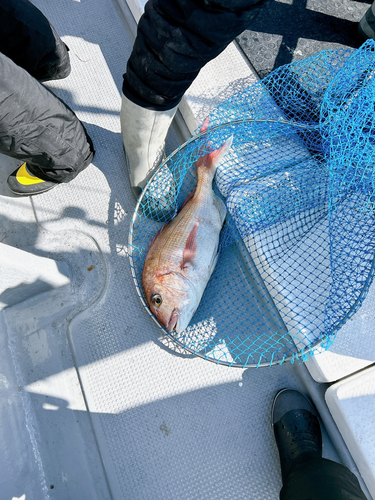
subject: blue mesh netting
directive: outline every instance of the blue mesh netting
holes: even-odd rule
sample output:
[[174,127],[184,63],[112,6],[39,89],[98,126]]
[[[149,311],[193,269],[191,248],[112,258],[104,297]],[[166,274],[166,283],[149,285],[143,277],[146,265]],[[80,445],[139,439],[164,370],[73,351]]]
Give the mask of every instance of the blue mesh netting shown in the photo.
[[175,343],[198,355],[215,362],[241,367],[270,365],[297,358],[305,360],[309,354],[328,348],[339,328],[359,308],[372,281],[374,264],[375,142],[375,42],[370,40],[358,50],[324,51],[304,60],[280,67],[264,79],[228,99],[211,113],[207,132],[197,132],[162,164],[150,181],[134,214],[129,241],[129,256],[137,289],[146,308],[141,282],[142,268],[150,241],[161,226],[172,218],[196,183],[195,162],[209,147],[218,148],[230,134],[234,136],[232,148],[218,168],[213,189],[225,201],[228,213],[221,235],[219,260],[196,313],[187,329],[181,334],[169,334]]

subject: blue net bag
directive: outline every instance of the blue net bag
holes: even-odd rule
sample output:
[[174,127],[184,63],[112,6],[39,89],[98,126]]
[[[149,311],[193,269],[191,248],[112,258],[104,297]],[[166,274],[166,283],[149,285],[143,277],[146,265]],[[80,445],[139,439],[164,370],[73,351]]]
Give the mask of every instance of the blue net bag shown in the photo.
[[219,148],[227,138],[233,135],[233,147],[218,167],[213,185],[214,192],[226,203],[227,215],[220,237],[219,259],[196,312],[187,329],[180,334],[163,332],[180,348],[214,362],[238,367],[267,366],[297,359],[304,361],[308,356],[330,347],[338,330],[360,306],[372,281],[374,272],[375,134],[374,122],[375,110],[375,41],[369,40],[358,50],[323,51],[309,58],[279,68],[262,80],[235,95],[216,108],[209,117],[207,130],[197,129],[190,140],[166,159],[150,180],[135,210],[129,236],[129,255],[134,281],[141,300],[150,314],[142,287],[142,271],[148,247],[158,230],[173,218],[196,183],[195,162],[211,148]]

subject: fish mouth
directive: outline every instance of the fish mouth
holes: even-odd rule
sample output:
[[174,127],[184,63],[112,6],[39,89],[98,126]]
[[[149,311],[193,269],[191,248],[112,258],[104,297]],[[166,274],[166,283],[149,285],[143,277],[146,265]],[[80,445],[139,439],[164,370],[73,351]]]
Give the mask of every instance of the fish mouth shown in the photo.
[[172,312],[166,328],[169,333],[176,330],[177,323],[180,316],[180,314],[178,310],[174,309]]

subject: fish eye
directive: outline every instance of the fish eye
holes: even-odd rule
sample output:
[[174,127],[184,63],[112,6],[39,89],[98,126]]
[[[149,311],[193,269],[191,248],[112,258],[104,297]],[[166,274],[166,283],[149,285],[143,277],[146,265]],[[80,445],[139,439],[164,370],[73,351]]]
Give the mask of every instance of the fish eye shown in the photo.
[[162,298],[159,294],[155,294],[151,296],[151,301],[154,306],[159,307],[162,303]]

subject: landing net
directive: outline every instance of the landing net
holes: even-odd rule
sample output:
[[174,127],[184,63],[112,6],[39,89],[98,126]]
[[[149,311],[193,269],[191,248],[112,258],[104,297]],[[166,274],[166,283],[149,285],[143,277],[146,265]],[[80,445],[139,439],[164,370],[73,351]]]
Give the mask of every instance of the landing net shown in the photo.
[[195,161],[211,148],[218,148],[233,133],[232,148],[219,166],[214,183],[214,190],[225,202],[228,212],[221,235],[219,260],[196,313],[187,329],[181,334],[167,334],[180,348],[217,363],[240,367],[267,366],[285,361],[306,360],[308,356],[329,348],[340,328],[361,306],[374,275],[375,227],[374,223],[375,197],[375,41],[369,40],[358,50],[323,51],[307,59],[278,68],[264,79],[231,97],[210,114],[208,130],[202,134],[198,128],[189,141],[168,157],[150,180],[134,213],[129,239],[129,254],[134,279],[140,298],[149,312],[142,288],[142,269],[150,241],[161,226],[172,218],[196,184]]

